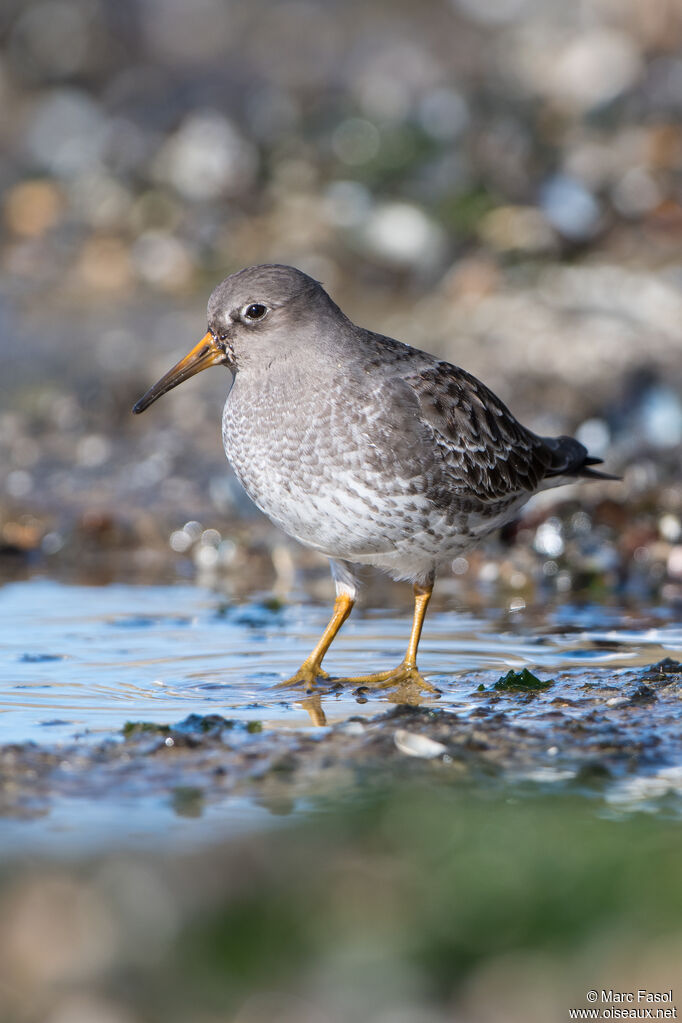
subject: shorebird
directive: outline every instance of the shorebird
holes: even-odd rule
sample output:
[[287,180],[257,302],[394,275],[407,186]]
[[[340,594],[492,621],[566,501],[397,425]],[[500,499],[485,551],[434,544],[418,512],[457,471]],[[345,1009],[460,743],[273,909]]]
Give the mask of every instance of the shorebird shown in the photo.
[[398,341],[354,325],[316,280],[292,267],[274,264],[251,267],[230,275],[215,288],[208,301],[208,330],[196,346],[138,400],[132,411],[139,414],[170,389],[210,366],[225,366],[232,378],[223,414],[222,435],[226,456],[250,498],[273,522],[293,538],[328,557],[337,593],[332,616],[318,643],[286,685],[311,688],[327,677],[322,660],[355,604],[358,565],[372,565],[414,585],[414,617],[405,659],[394,669],[342,680],[368,686],[433,688],[417,668],[417,649],[437,570],[512,519],[535,492],[578,479],[617,479],[592,467],[603,460],[589,456],[583,445],[571,437],[540,437],[519,423],[502,401],[467,371]]

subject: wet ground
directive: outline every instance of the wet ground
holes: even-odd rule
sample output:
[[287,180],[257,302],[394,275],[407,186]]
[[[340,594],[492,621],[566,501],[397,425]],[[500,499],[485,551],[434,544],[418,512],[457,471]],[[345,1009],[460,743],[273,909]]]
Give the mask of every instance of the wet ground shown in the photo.
[[[98,849],[110,844],[190,847],[266,827],[283,815],[304,813],[320,795],[358,794],[368,776],[375,782],[431,777],[433,783],[492,785],[523,782],[536,787],[575,788],[598,796],[611,811],[663,808],[677,816],[682,809],[682,629],[673,609],[564,604],[503,610],[465,610],[447,593],[434,601],[420,652],[421,669],[441,691],[439,698],[324,686],[314,695],[292,693],[276,687],[300,663],[324,625],[329,608],[297,596],[285,604],[267,597],[236,602],[213,590],[189,585],[88,587],[37,579],[6,585],[0,592],[3,621],[0,715],[1,831],[4,851]],[[357,609],[328,657],[331,675],[350,674],[399,662],[410,622],[405,612],[369,607]]]
[[[592,989],[670,991],[670,1017],[680,1014],[682,805],[682,361],[680,0],[635,4],[529,2],[392,4],[90,2],[19,0],[2,8],[0,282],[0,1020],[18,1023],[564,1023]],[[420,665],[442,694],[417,706],[350,689],[296,696],[274,687],[299,664],[326,622],[331,590],[327,565],[271,528],[252,508],[224,462],[219,425],[228,379],[219,371],[189,382],[139,419],[129,408],[204,333],[207,295],[226,273],[265,260],[292,263],[321,280],[353,320],[448,359],[484,380],[526,425],[543,435],[575,435],[624,482],[554,490],[525,508],[522,521],[443,571],[426,623]],[[399,661],[409,628],[410,588],[367,580],[362,599],[328,658],[333,673],[378,669]]]

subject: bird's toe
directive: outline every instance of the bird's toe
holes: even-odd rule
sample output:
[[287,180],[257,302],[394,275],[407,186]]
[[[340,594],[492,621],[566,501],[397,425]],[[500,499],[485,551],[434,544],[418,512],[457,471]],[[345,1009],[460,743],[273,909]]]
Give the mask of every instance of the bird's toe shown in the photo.
[[359,688],[394,690],[408,694],[430,693],[440,696],[440,690],[427,680],[423,676],[416,666],[403,664],[393,669],[364,676],[358,676],[342,680],[354,684]]
[[275,685],[275,688],[303,688],[307,690],[314,690],[319,680],[328,680],[330,675],[317,664],[304,662],[298,670],[290,678]]

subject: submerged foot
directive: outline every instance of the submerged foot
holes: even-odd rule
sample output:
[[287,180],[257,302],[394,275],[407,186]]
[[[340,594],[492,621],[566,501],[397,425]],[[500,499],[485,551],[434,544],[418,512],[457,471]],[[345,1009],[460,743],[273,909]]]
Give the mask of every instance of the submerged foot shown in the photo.
[[398,702],[412,702],[423,694],[441,695],[441,691],[424,678],[416,666],[403,663],[392,669],[367,675],[333,678],[317,664],[304,662],[295,674],[285,681],[276,684],[275,688],[303,689],[307,692],[314,693],[318,688],[318,682],[331,680],[334,689],[350,684],[360,689],[365,688],[393,690]]
[[338,681],[352,683],[359,687],[383,689],[393,689],[415,694],[425,692],[440,695],[440,691],[424,678],[416,666],[403,663],[393,669],[364,676],[349,677]]
[[318,680],[325,680],[329,679],[328,673],[322,669],[319,664],[304,662],[295,674],[290,678],[275,685],[275,688],[304,688],[310,691],[316,687]]

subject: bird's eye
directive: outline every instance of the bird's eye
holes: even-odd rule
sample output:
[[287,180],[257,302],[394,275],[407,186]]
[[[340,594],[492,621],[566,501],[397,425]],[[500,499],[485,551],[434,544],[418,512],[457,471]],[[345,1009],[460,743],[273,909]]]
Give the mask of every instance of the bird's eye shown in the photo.
[[242,318],[251,321],[262,319],[264,317],[268,310],[265,305],[258,303],[253,303],[244,307],[242,311]]

